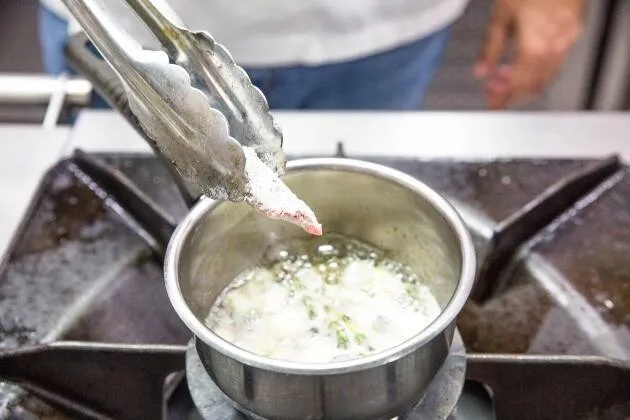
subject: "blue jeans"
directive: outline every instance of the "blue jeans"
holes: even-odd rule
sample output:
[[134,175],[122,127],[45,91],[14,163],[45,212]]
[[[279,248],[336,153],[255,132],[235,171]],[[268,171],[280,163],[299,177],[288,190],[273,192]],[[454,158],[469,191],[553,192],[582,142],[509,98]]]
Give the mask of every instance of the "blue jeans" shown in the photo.
[[[250,68],[246,69],[254,84],[263,91],[272,109],[360,110],[416,110],[420,108],[427,89],[440,62],[449,36],[449,27],[420,40],[389,51],[350,61],[318,66],[295,66],[271,68]],[[67,39],[67,23],[45,8],[41,6],[39,20],[40,39],[45,70],[54,75],[72,71],[65,59],[63,49]]]

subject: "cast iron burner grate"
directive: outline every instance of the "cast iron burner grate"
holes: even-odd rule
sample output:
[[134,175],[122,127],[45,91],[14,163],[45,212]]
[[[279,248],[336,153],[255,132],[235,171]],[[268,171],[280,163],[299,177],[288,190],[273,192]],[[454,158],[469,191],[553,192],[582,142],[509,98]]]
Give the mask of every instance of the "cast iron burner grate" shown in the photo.
[[[611,359],[630,360],[630,260],[630,181],[627,168],[613,157],[601,160],[514,160],[483,162],[426,161],[401,158],[368,158],[411,174],[446,195],[462,214],[473,234],[481,264],[474,294],[457,323],[467,349],[467,388],[453,417],[467,420],[474,408],[469,403],[482,384],[494,395],[490,405],[497,419],[630,419],[627,391],[630,387],[629,364]],[[0,377],[8,381],[0,385],[0,419],[59,419],[83,417],[103,419],[180,419],[192,402],[183,375],[186,345],[190,335],[171,309],[162,284],[161,257],[177,220],[185,214],[187,207],[167,172],[153,156],[109,154],[89,155],[79,152],[58,164],[46,175],[3,266],[0,281]]]

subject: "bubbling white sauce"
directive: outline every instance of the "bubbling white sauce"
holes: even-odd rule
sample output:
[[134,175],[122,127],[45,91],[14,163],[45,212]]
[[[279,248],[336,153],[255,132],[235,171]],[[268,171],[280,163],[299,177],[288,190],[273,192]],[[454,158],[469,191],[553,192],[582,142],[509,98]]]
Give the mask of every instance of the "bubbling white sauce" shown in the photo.
[[298,362],[319,363],[358,358],[394,347],[415,336],[437,318],[441,311],[440,306],[427,285],[404,265],[384,258],[378,251],[361,243],[334,235],[314,240],[297,242],[279,249],[270,250],[266,262],[239,275],[221,294],[211,309],[205,324],[222,338],[250,352],[275,359]]

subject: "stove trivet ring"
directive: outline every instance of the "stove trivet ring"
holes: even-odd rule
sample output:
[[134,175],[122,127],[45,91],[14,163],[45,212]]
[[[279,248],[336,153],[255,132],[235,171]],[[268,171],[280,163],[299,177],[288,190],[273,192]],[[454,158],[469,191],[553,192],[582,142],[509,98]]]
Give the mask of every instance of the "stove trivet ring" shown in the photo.
[[[419,420],[423,419],[446,420],[453,411],[462,392],[465,380],[466,366],[466,356],[464,344],[459,332],[455,330],[453,341],[450,352],[441,368],[428,388],[423,400],[408,413],[398,418],[400,420]],[[243,420],[247,418],[254,420],[267,420],[260,417],[241,413],[235,408],[236,404],[227,397],[210,378],[202,364],[192,339],[189,343],[186,356],[186,378],[193,401],[202,418],[209,420]]]

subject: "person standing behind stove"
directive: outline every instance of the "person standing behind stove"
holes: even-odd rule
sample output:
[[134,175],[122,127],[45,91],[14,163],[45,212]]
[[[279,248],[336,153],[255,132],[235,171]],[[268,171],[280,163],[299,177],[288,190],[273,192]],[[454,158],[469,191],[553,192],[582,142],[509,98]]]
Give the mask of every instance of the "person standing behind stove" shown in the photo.
[[[469,0],[201,0],[170,0],[169,4],[190,28],[207,30],[230,51],[237,63],[245,68],[252,80],[265,94],[272,109],[383,110],[414,110],[420,108],[427,89],[439,64],[448,40],[450,25],[463,14]],[[496,0],[482,50],[473,72],[484,83],[489,108],[499,109],[528,100],[541,92],[555,76],[580,32],[584,10],[584,0]],[[63,49],[69,33],[79,29],[60,0],[41,0],[39,25],[43,59],[47,73],[56,74],[71,70],[63,57]],[[151,34],[141,24],[122,0],[103,0],[124,28],[147,48],[159,48]],[[516,48],[516,58],[512,64],[499,65],[510,41]]]

